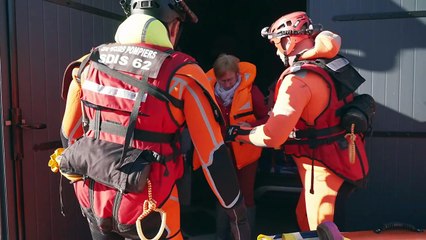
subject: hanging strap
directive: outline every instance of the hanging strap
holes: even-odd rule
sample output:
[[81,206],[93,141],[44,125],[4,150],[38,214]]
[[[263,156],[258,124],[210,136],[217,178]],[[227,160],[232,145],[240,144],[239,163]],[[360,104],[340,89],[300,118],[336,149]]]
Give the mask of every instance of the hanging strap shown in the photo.
[[[176,132],[170,134],[143,130],[139,129],[135,129],[134,132],[133,139],[136,140],[149,142],[160,143],[172,143],[175,139]],[[100,124],[99,130],[106,133],[120,136],[125,137],[126,131],[126,127],[118,124],[113,123],[106,121],[101,121]],[[89,130],[95,130],[95,124],[93,121],[89,121]]]
[[[122,155],[121,159],[124,160],[126,152],[129,146],[130,142],[133,137],[134,132],[136,124],[136,120],[138,116],[140,105],[141,104],[144,93],[145,93],[143,89],[139,89],[135,101],[132,111],[129,117],[129,123],[127,127],[125,135],[125,139],[123,147]],[[148,77],[148,75],[144,75],[142,81],[147,81]]]
[[77,74],[77,81],[80,85],[81,83],[81,76],[84,69],[88,63],[92,54],[92,53],[90,54],[86,57],[84,58],[79,67],[79,70]]

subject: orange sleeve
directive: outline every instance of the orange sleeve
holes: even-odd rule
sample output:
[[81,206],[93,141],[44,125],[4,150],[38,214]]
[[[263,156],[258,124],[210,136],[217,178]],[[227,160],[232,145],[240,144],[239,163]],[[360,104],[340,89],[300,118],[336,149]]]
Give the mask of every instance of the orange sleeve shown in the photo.
[[[180,97],[176,94],[180,94],[184,103],[183,116],[185,119],[198,159],[193,161],[199,161],[207,181],[211,189],[218,199],[221,205],[227,208],[234,206],[240,196],[239,188],[235,170],[230,153],[223,141],[220,125],[216,119],[212,106],[212,102],[217,105],[214,99],[213,91],[204,72],[198,65],[192,64],[183,67],[179,70],[172,80],[171,86],[175,89],[170,89],[175,97]],[[172,112],[175,117],[179,115],[176,110]]]
[[278,148],[287,140],[288,136],[295,126],[309,102],[311,98],[311,90],[303,78],[294,74],[292,74],[285,77],[278,91],[277,99],[270,116],[267,122],[264,124],[254,128],[249,135],[243,135],[237,136],[236,140],[239,141],[250,142],[257,146]]
[[[185,118],[195,149],[199,154],[202,166],[207,166],[211,164],[214,150],[224,143],[222,137],[219,123],[215,119],[213,111],[209,101],[201,86],[203,86],[209,95],[213,97],[213,91],[204,72],[198,65],[191,64],[183,67],[178,71],[173,81],[181,81],[181,84],[171,84],[177,86],[181,85],[183,89],[181,98],[184,102],[184,107],[183,111]],[[214,98],[211,99],[215,102]]]

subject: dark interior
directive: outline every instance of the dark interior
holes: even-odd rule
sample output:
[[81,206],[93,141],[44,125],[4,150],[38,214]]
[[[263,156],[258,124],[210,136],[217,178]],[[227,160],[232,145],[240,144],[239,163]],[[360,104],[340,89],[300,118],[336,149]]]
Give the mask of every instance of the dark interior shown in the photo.
[[277,79],[283,70],[283,64],[279,58],[275,53],[275,48],[265,39],[261,37],[260,32],[263,27],[271,25],[276,19],[285,14],[297,10],[306,11],[306,1],[294,0],[289,1],[277,0],[258,1],[250,0],[193,0],[188,2],[192,9],[197,15],[200,21],[196,24],[186,23],[183,29],[184,33],[181,38],[179,46],[181,50],[195,57],[203,69],[206,71],[210,69],[216,57],[221,53],[235,54],[242,61],[249,61],[257,66],[257,77],[255,82],[266,95],[268,85]]
[[[257,66],[257,76],[255,83],[267,97],[269,85],[277,79],[284,69],[283,64],[275,52],[275,48],[270,44],[268,40],[261,37],[260,32],[263,27],[269,26],[282,15],[294,11],[306,11],[306,1],[294,1],[272,0],[265,1],[241,0],[228,1],[222,0],[195,0],[187,1],[191,8],[197,15],[200,21],[196,24],[185,23],[182,36],[179,45],[180,50],[196,58],[201,67],[206,71],[210,69],[216,57],[222,53],[234,54],[242,61],[247,61],[253,63]],[[295,209],[299,193],[289,192],[275,192],[271,191],[258,196],[256,200],[257,212],[255,233],[269,234],[298,231],[295,215]],[[182,209],[183,214],[182,229],[185,236],[196,236],[215,233],[215,207],[216,199],[210,190],[200,170],[192,173],[191,199],[181,199],[181,203],[187,201]],[[265,150],[259,162],[259,169],[256,181],[256,189],[276,185],[300,188],[300,182],[297,174],[292,169],[291,163],[281,163],[277,166],[273,167],[272,157],[273,151]],[[275,168],[275,173],[270,172],[271,168]]]

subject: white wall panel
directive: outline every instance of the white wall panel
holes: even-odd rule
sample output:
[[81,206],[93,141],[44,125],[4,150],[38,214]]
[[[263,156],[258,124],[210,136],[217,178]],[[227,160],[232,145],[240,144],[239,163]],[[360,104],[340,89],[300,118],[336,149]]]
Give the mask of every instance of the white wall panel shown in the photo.
[[[404,133],[409,132],[426,134],[426,40],[426,18],[394,18],[370,20],[356,20],[356,14],[367,14],[366,17],[372,17],[386,13],[403,13],[409,11],[426,11],[426,1],[420,0],[382,0],[378,1],[364,0],[324,0],[320,1],[310,0],[308,4],[308,11],[313,21],[322,23],[325,28],[339,33],[342,37],[342,52],[352,61],[355,66],[366,79],[365,83],[359,88],[358,93],[370,93],[378,103],[378,107],[374,127],[374,131]],[[378,227],[385,222],[398,221],[414,224],[418,227],[425,227],[424,217],[426,213],[426,208],[423,204],[426,200],[426,195],[420,194],[422,183],[426,181],[425,170],[426,172],[426,141],[425,136],[419,138],[383,137],[367,137],[367,146],[371,169],[368,187],[356,192],[350,199],[348,204],[347,229],[361,229]],[[349,21],[337,21],[335,17],[349,17],[354,17]]]

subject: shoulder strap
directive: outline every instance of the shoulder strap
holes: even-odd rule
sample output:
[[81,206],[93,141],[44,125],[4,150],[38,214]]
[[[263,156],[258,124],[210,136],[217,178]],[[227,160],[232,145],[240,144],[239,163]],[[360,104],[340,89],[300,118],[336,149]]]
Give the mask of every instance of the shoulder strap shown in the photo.
[[77,82],[81,84],[81,77],[82,73],[84,70],[84,69],[88,63],[90,59],[91,55],[92,57],[92,51],[89,55],[84,58],[79,67],[79,70],[77,74]]
[[[144,92],[144,87],[140,87],[136,97],[132,111],[129,118],[129,124],[126,130],[125,138],[121,159],[124,160],[126,153],[128,146],[129,148],[130,140],[131,140],[134,133],[135,128],[136,124],[136,120],[138,116],[139,108],[143,98]],[[149,74],[145,74],[140,82],[147,82]]]
[[313,60],[302,60],[295,63],[294,66],[296,68],[303,68],[302,65],[309,64],[314,65],[324,70],[333,81],[335,86],[338,99],[341,100],[347,96],[355,91],[365,80],[351,64],[350,61],[341,55],[337,55],[337,56],[331,59],[320,58]]
[[66,68],[63,75],[62,82],[62,86],[61,95],[62,99],[66,100],[70,85],[73,80],[73,76],[72,74],[73,70],[81,64],[81,60],[80,59],[70,63]]

